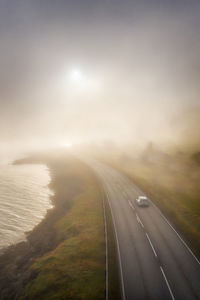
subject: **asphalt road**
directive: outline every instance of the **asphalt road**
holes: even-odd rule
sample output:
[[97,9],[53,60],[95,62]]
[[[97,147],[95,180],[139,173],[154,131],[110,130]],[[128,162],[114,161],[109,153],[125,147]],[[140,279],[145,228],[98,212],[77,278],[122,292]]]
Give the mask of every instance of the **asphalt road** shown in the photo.
[[135,200],[138,195],[145,195],[130,180],[121,173],[101,163],[91,160],[87,161],[97,174],[103,184],[111,210],[115,231],[118,251],[120,272],[122,288],[122,293],[123,299],[130,300],[142,300],[146,299],[163,300],[189,300],[200,299],[200,264],[194,255],[175,230],[161,213],[159,209],[151,202],[149,207],[145,208],[137,207]]

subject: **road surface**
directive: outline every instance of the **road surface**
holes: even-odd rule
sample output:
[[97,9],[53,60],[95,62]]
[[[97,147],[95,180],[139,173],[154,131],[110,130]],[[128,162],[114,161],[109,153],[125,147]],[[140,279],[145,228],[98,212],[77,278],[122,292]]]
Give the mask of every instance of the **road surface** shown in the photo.
[[175,230],[161,213],[159,209],[151,202],[149,207],[145,208],[139,208],[135,203],[136,196],[144,195],[130,180],[121,173],[101,163],[91,160],[87,161],[94,170],[102,182],[111,210],[115,230],[119,261],[120,272],[122,288],[122,298],[128,300],[142,300],[146,299],[159,300],[193,300],[200,299],[200,263]]

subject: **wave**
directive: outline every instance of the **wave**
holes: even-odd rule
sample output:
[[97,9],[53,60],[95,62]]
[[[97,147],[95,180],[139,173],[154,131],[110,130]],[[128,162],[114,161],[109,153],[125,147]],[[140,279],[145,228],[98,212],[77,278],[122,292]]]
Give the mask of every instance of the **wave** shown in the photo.
[[52,194],[48,186],[50,179],[49,171],[46,165],[38,164],[34,165],[30,165],[0,165],[0,249],[23,240],[25,239],[25,232],[32,230],[44,217],[48,209],[52,208],[50,197]]

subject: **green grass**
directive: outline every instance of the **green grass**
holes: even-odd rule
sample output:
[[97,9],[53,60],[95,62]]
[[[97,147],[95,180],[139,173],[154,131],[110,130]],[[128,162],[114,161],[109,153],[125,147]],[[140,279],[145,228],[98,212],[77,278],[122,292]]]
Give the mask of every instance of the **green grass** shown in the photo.
[[24,295],[20,299],[87,299],[96,300],[104,299],[105,291],[105,252],[104,227],[102,209],[102,201],[100,192],[97,183],[89,171],[84,170],[84,189],[71,202],[71,206],[68,212],[55,223],[54,227],[57,240],[60,241],[55,249],[36,259],[31,267],[37,276],[26,285]]
[[[43,153],[15,162],[19,164],[28,163],[42,163],[48,165],[51,175],[51,182],[49,186],[55,192],[52,197],[52,201],[54,208],[48,211],[45,218],[32,231],[27,234],[27,242],[24,242],[10,246],[0,258],[1,271],[0,274],[0,299],[4,300],[23,299],[43,300],[47,299],[100,300],[105,299],[105,291],[106,287],[105,280],[105,248],[104,223],[102,201],[103,194],[100,185],[92,171],[83,163],[62,151]],[[109,300],[120,300],[120,291],[119,276],[115,240],[112,221],[109,208],[106,201],[106,210],[108,237],[109,288]]]

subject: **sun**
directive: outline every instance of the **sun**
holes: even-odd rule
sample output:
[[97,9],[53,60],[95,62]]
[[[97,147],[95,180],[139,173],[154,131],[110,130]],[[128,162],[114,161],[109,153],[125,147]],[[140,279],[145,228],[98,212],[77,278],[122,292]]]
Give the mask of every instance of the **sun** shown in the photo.
[[84,87],[87,81],[85,75],[82,71],[81,69],[77,68],[71,68],[64,72],[64,73],[61,78],[60,82],[63,89],[67,89],[66,88],[72,91],[73,89],[77,89],[76,90]]
[[70,75],[70,79],[75,82],[79,82],[82,81],[83,75],[82,77],[82,73],[80,69],[73,69],[72,71],[71,69]]
[[60,83],[62,90],[66,95],[67,92],[69,96],[80,95],[82,96],[83,94],[92,93],[96,93],[100,91],[101,85],[100,81],[96,78],[94,74],[89,73],[82,69],[77,66],[78,67],[68,69],[67,72],[65,69],[65,72],[61,78]]

